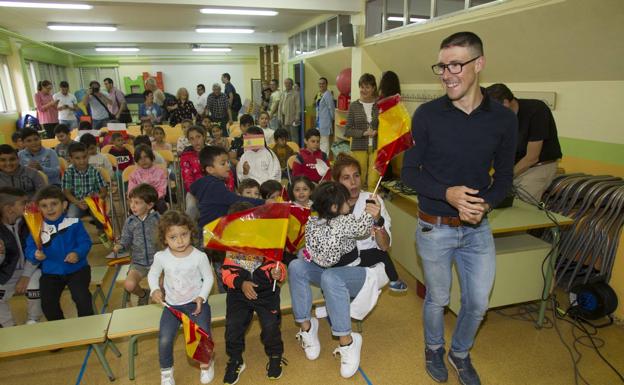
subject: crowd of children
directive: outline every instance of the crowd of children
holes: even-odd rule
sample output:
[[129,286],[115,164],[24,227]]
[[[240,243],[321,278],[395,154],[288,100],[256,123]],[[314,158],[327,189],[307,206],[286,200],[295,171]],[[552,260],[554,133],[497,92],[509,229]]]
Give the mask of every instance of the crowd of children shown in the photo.
[[[227,293],[225,348],[228,359],[223,382],[235,385],[244,369],[245,333],[256,311],[262,330],[261,339],[268,357],[267,376],[272,379],[280,379],[285,361],[281,333],[280,290],[272,283],[285,281],[290,261],[304,259],[324,268],[348,265],[357,260],[356,240],[371,234],[376,203],[368,204],[362,216],[355,218],[346,202],[349,193],[341,183],[327,182],[331,176],[329,156],[320,150],[320,132],[314,128],[306,131],[303,149],[292,144],[286,130],[269,128],[269,115],[261,112],[257,127],[251,115],[240,116],[240,133],[235,137],[225,137],[220,126],[205,118],[198,124],[182,119],[182,134],[173,150],[177,153],[186,209],[184,213],[170,208],[166,201],[170,177],[166,162],[158,151],[172,151],[164,129],[147,121],[143,122],[140,135],[129,145],[124,134],[116,132],[105,137],[82,121],[78,142],[72,140],[70,128],[61,123],[53,130],[59,142],[53,150],[44,148],[36,131],[25,129],[17,139],[24,148],[18,152],[10,145],[0,145],[0,217],[4,226],[0,225],[0,326],[5,327],[14,325],[8,302],[13,295],[27,293],[29,322],[37,322],[43,313],[48,320],[64,318],[59,304],[61,291],[68,286],[80,316],[94,314],[89,290],[90,270],[87,258],[92,243],[80,219],[89,214],[85,198],[94,195],[106,197],[108,192],[103,174],[119,184],[127,182],[125,201],[129,210],[119,238],[111,247],[115,254],[130,253],[131,261],[123,289],[138,298],[137,305],[145,305],[151,300],[181,311],[210,334],[210,307],[207,300],[214,282]],[[284,252],[283,263],[249,255],[196,249],[199,230],[217,218],[267,203],[289,199],[293,204],[316,212],[306,228],[306,246],[294,253]],[[180,322],[169,310],[163,309],[160,325],[159,350],[162,385],[175,384],[173,373],[173,344]],[[42,246],[38,247],[28,232],[22,218],[26,201],[33,198],[43,215]],[[200,382],[209,383],[215,375],[213,360],[210,365],[201,365]],[[264,138],[262,144],[246,145],[244,135]],[[59,158],[65,159],[70,165],[59,174]],[[150,288],[140,285],[145,277]],[[219,278],[214,280],[211,265]]]

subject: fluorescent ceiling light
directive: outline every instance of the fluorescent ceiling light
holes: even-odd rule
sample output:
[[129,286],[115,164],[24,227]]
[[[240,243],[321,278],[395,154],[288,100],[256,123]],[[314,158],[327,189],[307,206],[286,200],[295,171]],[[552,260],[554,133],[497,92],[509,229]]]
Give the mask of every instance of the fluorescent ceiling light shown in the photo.
[[231,48],[227,47],[193,47],[192,50],[194,52],[231,52],[232,50]]
[[[418,23],[423,22],[428,20],[429,19],[422,18],[418,18],[410,17],[409,21],[413,23]],[[395,16],[391,16],[387,18],[388,21],[392,21],[403,22],[404,18],[402,17]]]
[[140,49],[136,47],[97,47],[96,46],[95,51],[100,52],[136,52],[140,51]]
[[209,14],[232,15],[240,15],[263,16],[274,16],[278,15],[278,11],[266,10],[242,9],[232,9],[210,8],[204,8],[199,11],[204,14]]
[[51,9],[63,9],[84,10],[88,10],[93,8],[93,6],[86,4],[59,3],[52,3],[30,2],[6,1],[0,1],[0,7],[30,8]]
[[52,23],[48,23],[48,29],[58,31],[116,31],[117,27],[113,25],[84,24],[66,24]]
[[197,27],[195,32],[202,33],[218,33],[241,34],[249,34],[254,33],[254,29],[250,28],[238,28],[218,27]]

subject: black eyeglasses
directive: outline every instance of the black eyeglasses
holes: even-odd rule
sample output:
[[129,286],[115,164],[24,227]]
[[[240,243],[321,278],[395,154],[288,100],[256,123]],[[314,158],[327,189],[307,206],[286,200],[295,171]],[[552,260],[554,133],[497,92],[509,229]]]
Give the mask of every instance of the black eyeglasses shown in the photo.
[[476,60],[480,57],[480,55],[476,57],[463,63],[454,63],[446,64],[438,63],[431,66],[432,71],[436,75],[442,75],[447,68],[450,74],[458,74],[462,72],[464,66]]

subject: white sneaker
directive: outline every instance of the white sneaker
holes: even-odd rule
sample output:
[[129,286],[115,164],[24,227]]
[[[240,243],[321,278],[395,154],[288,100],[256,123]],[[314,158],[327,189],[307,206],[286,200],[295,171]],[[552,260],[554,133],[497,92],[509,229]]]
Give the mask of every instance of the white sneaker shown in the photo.
[[297,333],[296,337],[301,343],[301,345],[305,352],[307,359],[314,360],[318,358],[320,354],[320,342],[318,338],[318,320],[315,318],[310,318],[310,325],[311,323],[310,329],[306,332],[301,330]]
[[385,271],[385,267],[384,263],[381,262],[376,264],[369,268],[376,274],[378,285],[378,289],[380,289],[384,287],[389,281],[389,279]]
[[214,357],[211,361],[210,366],[207,368],[200,368],[200,382],[203,384],[209,384],[214,378],[215,373],[214,368],[215,363],[214,362]]
[[30,319],[28,320],[27,320],[25,324],[28,325],[36,324],[39,322],[36,320]]
[[341,362],[340,373],[343,378],[350,378],[356,373],[359,367],[362,342],[362,336],[358,333],[352,332],[351,335],[353,342],[347,346],[341,346],[335,349],[333,353],[334,355],[340,354],[341,358]]
[[175,385],[175,382],[173,374],[173,368],[165,370],[161,370],[161,385]]

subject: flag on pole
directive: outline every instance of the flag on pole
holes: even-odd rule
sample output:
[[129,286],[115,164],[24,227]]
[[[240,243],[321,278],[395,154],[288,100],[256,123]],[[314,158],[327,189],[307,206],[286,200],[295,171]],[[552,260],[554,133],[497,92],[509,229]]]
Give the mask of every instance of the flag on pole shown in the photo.
[[214,343],[210,334],[196,324],[184,313],[167,305],[165,305],[172,314],[182,322],[185,339],[185,347],[188,357],[202,364],[209,365],[213,357]]
[[246,255],[253,255],[262,256],[277,261],[281,261],[286,240],[290,210],[290,203],[271,203],[224,216],[204,226],[203,232],[204,242],[207,248],[225,251],[232,251]]
[[35,202],[31,202],[26,205],[24,213],[24,218],[30,232],[36,245],[38,250],[41,250],[42,248],[41,232],[43,224],[43,218],[41,213],[38,208],[37,204]]
[[94,217],[99,222],[104,226],[104,230],[107,237],[112,241],[114,240],[112,225],[111,221],[107,214],[107,208],[106,201],[98,196],[94,195],[92,196],[88,196],[83,199],[88,206],[90,211]]
[[382,177],[385,173],[386,169],[392,158],[411,147],[413,144],[413,138],[411,134],[411,119],[405,106],[402,102],[399,94],[382,99],[377,103],[379,108],[378,142],[377,153],[374,166]]

